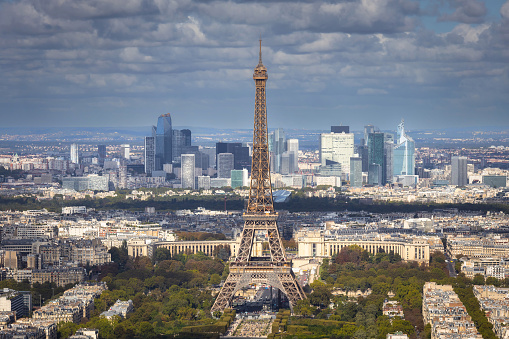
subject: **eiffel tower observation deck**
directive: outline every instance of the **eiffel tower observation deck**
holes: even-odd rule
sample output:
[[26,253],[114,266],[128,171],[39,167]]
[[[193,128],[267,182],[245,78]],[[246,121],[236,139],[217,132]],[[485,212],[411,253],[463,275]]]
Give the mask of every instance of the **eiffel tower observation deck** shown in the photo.
[[[267,70],[262,62],[261,43],[260,39],[259,63],[254,70],[253,78],[256,86],[254,120],[253,146],[250,189],[247,208],[243,216],[245,222],[237,255],[234,261],[230,263],[229,275],[222,287],[210,312],[222,311],[230,306],[237,291],[251,284],[266,284],[278,289],[287,296],[292,310],[298,300],[306,298],[305,294],[296,279],[292,269],[292,262],[286,258],[286,255],[277,226],[278,215],[274,210],[270,175],[267,122],[266,93]],[[254,240],[256,232],[263,232],[268,238],[270,257],[252,257]]]

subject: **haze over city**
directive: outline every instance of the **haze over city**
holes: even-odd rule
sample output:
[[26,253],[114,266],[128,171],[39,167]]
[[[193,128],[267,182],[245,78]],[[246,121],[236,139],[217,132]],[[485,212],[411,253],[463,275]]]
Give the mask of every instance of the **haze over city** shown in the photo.
[[508,89],[509,2],[494,0],[407,1],[403,0],[327,2],[291,1],[266,2],[262,1],[211,2],[189,1],[46,1],[22,0],[18,1],[0,1],[0,44],[2,51],[0,74],[0,117],[3,127],[64,126],[150,126],[160,114],[171,112],[175,125],[224,128],[252,128],[253,100],[252,70],[258,59],[258,38],[263,38],[263,60],[268,69],[267,100],[270,127],[325,129],[332,124],[345,124],[356,130],[369,123],[392,130],[403,117],[409,129],[487,126],[509,126]]

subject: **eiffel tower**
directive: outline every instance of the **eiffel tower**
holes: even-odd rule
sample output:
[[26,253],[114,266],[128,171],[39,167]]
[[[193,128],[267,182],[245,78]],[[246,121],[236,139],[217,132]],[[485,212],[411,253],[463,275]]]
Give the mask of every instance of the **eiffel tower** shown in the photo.
[[[260,42],[259,62],[254,71],[253,77],[256,86],[252,164],[250,190],[247,209],[243,216],[245,221],[238,253],[234,261],[230,263],[229,275],[222,287],[210,312],[222,311],[226,308],[231,306],[231,302],[236,292],[252,283],[264,283],[276,288],[285,294],[289,300],[292,310],[298,300],[306,298],[305,294],[296,279],[292,269],[292,262],[286,258],[286,255],[277,226],[278,215],[274,210],[270,174],[267,125],[266,94],[267,68],[262,64],[261,41]],[[255,233],[263,231],[268,237],[270,257],[252,257],[253,244]]]

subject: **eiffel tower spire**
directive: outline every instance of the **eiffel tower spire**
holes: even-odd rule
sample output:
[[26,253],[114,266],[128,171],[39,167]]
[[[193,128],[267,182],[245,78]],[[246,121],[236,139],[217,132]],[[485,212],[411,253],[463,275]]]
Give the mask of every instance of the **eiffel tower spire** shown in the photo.
[[[230,273],[212,307],[210,312],[222,311],[229,306],[237,291],[251,283],[266,283],[278,289],[288,297],[292,309],[297,301],[307,297],[298,283],[292,270],[292,262],[288,260],[278,231],[277,222],[278,215],[274,210],[270,176],[266,100],[266,92],[267,70],[262,62],[261,43],[260,39],[259,63],[254,70],[253,77],[256,89],[255,98],[252,165],[251,172],[250,192],[247,209],[243,216],[245,223],[238,252],[234,261],[230,263]],[[255,232],[263,232],[268,239],[271,259],[253,256],[253,245]]]
[[266,102],[266,82],[268,78],[266,67],[262,64],[261,39],[260,40],[259,62],[254,71],[253,77],[256,87],[254,120],[253,147],[250,192],[248,202],[247,213],[270,213],[274,212],[270,173],[268,143],[267,117]]

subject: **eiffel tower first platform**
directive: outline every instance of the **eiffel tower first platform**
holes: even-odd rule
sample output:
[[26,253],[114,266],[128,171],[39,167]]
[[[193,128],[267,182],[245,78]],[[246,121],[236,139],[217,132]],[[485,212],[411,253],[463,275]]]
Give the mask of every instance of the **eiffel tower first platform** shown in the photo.
[[[256,87],[252,163],[250,190],[247,209],[243,216],[245,222],[239,249],[235,260],[230,263],[229,275],[222,287],[210,312],[222,311],[230,306],[236,292],[252,283],[265,283],[278,289],[286,295],[289,300],[292,310],[298,300],[306,298],[305,294],[296,279],[292,269],[292,262],[286,258],[286,255],[277,226],[278,215],[274,210],[270,175],[268,141],[266,99],[267,68],[262,64],[261,51],[261,39],[260,42],[259,62],[254,71],[253,77]],[[267,235],[270,249],[270,259],[266,257],[252,257],[252,250],[255,233],[262,231]]]

